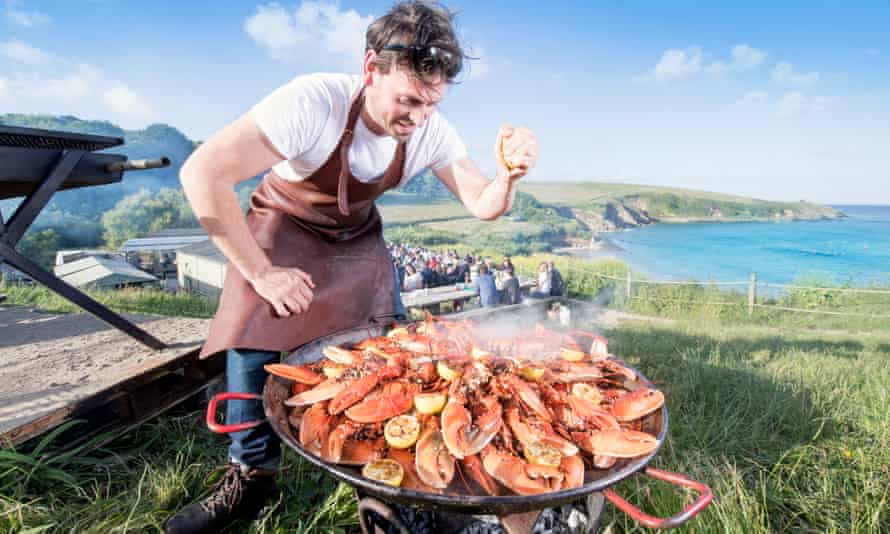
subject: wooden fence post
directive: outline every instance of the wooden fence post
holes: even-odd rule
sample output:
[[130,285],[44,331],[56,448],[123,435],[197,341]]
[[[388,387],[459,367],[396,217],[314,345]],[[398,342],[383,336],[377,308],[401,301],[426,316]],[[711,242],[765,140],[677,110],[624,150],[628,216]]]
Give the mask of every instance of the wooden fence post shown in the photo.
[[626,283],[626,308],[631,308],[632,288],[632,274],[629,268],[627,272]]
[[748,296],[748,314],[751,315],[753,314],[754,307],[756,300],[756,287],[757,279],[756,272],[752,272],[750,276],[750,280]]

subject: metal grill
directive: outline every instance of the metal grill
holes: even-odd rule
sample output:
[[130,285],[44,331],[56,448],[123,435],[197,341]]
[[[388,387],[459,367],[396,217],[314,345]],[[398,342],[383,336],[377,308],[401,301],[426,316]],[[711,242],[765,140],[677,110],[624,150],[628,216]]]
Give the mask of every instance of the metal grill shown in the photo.
[[59,150],[76,150],[93,151],[121,145],[125,141],[121,138],[63,132],[24,128],[0,125],[0,146],[40,149]]
[[9,219],[0,218],[0,262],[4,262],[94,315],[153,349],[163,349],[166,345],[132,323],[65,282],[17,250],[16,245],[57,191],[63,189],[101,185],[120,181],[122,173],[127,170],[156,168],[169,165],[169,159],[129,161],[124,155],[92,152],[123,144],[123,139],[119,138],[0,125],[0,199],[26,196]]

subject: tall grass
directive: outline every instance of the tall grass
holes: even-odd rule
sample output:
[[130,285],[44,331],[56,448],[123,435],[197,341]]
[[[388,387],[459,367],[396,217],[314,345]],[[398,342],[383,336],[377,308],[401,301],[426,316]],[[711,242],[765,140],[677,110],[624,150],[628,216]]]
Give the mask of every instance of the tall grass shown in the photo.
[[[823,333],[788,328],[779,333],[773,327],[680,319],[664,327],[632,322],[605,331],[612,351],[636,366],[665,391],[670,417],[669,437],[653,465],[708,483],[716,493],[713,504],[689,524],[685,531],[756,533],[785,532],[885,532],[890,522],[890,449],[890,365],[890,335],[881,331],[867,337],[846,333]],[[49,447],[24,455],[14,452],[0,456],[0,532],[17,532],[42,528],[54,532],[156,532],[169,515],[208,490],[204,479],[224,458],[227,441],[204,430],[201,413],[168,416],[146,425],[99,450],[54,462]],[[265,518],[238,525],[233,532],[356,532],[356,505],[349,488],[336,483],[286,450],[278,494]],[[691,496],[665,484],[638,477],[618,484],[616,490],[652,514],[669,515],[681,510]],[[609,505],[604,525],[614,533],[643,530]]]
[[[217,306],[202,296],[184,293],[174,294],[154,289],[134,289],[115,290],[85,290],[86,294],[107,307],[118,312],[165,315],[170,316],[204,318],[213,316]],[[8,296],[5,304],[33,306],[47,311],[60,312],[76,312],[83,311],[79,307],[41,285],[16,284],[0,282],[0,292]]]
[[[605,330],[612,351],[637,367],[665,391],[670,417],[669,437],[652,465],[685,474],[710,485],[715,495],[713,504],[680,531],[747,533],[798,532],[878,533],[890,531],[890,342],[886,323],[861,317],[815,317],[761,308],[748,316],[747,295],[710,286],[635,286],[633,300],[624,301],[626,265],[610,259],[594,262],[555,258],[574,296],[613,295],[610,306],[673,319],[669,324],[625,323]],[[67,456],[52,451],[52,437],[27,454],[11,449],[0,454],[0,532],[158,532],[167,516],[207,491],[205,478],[225,457],[226,440],[203,429],[202,413],[185,413],[151,422],[99,450]],[[356,503],[349,488],[330,479],[289,451],[285,451],[280,491],[264,518],[236,525],[234,532],[357,532]],[[651,514],[676,514],[691,500],[691,494],[638,476],[617,485],[616,490]],[[884,295],[850,294],[831,289],[816,295],[794,292],[762,297],[761,301],[814,309],[881,309]],[[603,525],[608,532],[635,532],[643,529],[609,505]],[[532,274],[544,256],[512,259],[523,274]]]
[[[713,505],[692,523],[701,532],[884,532],[890,525],[890,419],[888,412],[890,369],[886,364],[890,349],[885,338],[864,340],[850,335],[815,335],[805,332],[784,331],[780,336],[761,326],[739,326],[716,323],[686,322],[671,327],[625,326],[607,331],[611,346],[665,390],[671,417],[670,439],[653,465],[685,473],[710,485],[716,494]],[[658,514],[675,513],[684,507],[686,496],[665,486],[637,479],[619,484],[619,492],[633,495]],[[620,530],[636,530],[634,523],[612,511],[606,522]]]

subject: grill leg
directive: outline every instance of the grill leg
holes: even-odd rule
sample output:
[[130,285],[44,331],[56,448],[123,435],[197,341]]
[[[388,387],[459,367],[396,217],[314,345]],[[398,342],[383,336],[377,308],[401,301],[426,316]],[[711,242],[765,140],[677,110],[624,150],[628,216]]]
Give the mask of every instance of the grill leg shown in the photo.
[[500,522],[507,534],[529,534],[541,512],[539,511],[526,512],[508,515],[500,518]]
[[363,534],[385,534],[389,531],[395,531],[401,534],[411,534],[409,530],[404,526],[393,509],[381,501],[372,497],[364,497],[359,500],[358,507],[360,526]]
[[129,335],[150,348],[159,350],[166,348],[165,344],[153,336],[73,287],[67,284],[21,254],[5,243],[0,242],[0,260],[6,262],[15,268],[25,273],[51,290],[77,305],[98,318]]

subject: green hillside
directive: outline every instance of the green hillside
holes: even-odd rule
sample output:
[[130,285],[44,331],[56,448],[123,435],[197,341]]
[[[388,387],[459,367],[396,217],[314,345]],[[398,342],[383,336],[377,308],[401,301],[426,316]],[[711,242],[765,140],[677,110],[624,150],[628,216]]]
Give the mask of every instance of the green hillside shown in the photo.
[[424,174],[412,180],[417,193],[394,192],[385,195],[381,207],[389,238],[428,244],[463,243],[477,249],[502,250],[511,254],[524,254],[544,251],[556,246],[587,243],[593,233],[613,231],[656,223],[808,220],[843,217],[842,213],[832,208],[806,202],[776,202],[711,192],[665,187],[593,182],[579,183],[557,183],[523,182],[513,209],[503,218],[494,222],[476,221],[432,175]]
[[[593,182],[575,183],[548,183],[523,181],[513,209],[498,222],[479,223],[429,171],[414,178],[398,190],[385,194],[379,202],[388,238],[429,244],[460,243],[479,249],[499,250],[512,254],[540,252],[558,246],[588,241],[594,232],[610,231],[662,222],[818,219],[841,217],[841,213],[831,208],[805,202],[775,202],[708,192],[665,187]],[[121,183],[57,193],[31,230],[35,232],[52,229],[56,234],[34,239],[34,247],[45,248],[42,243],[57,243],[59,247],[97,246],[115,236],[114,243],[148,229],[162,229],[163,221],[143,221],[129,230],[108,228],[109,220],[102,221],[103,214],[115,211],[115,206],[126,207],[125,198],[144,207],[153,202],[159,206],[155,211],[146,209],[142,219],[151,218],[157,209],[176,215],[165,218],[178,224],[197,224],[182,204],[178,175],[181,166],[197,145],[171,125],[155,124],[141,130],[125,130],[107,121],[90,121],[71,116],[0,114],[0,124],[123,137],[126,143],[109,151],[125,154],[132,159],[166,157],[171,159],[171,167],[146,171],[128,172]],[[239,197],[244,205],[256,180],[239,185]],[[10,214],[19,200],[0,201],[0,211]],[[162,189],[170,189],[165,201],[155,202]]]
[[556,183],[526,182],[520,187],[545,203],[570,210],[577,218],[583,220],[593,231],[608,231],[660,222],[808,220],[843,217],[842,213],[833,208],[803,201],[797,202],[777,202],[711,192],[666,187],[595,182],[573,183]]
[[[69,190],[55,194],[49,206],[50,210],[94,220],[113,207],[122,199],[143,189],[154,192],[164,188],[179,188],[178,172],[181,166],[194,149],[195,143],[175,128],[164,124],[153,124],[142,130],[125,130],[109,122],[84,120],[71,116],[26,115],[22,114],[2,114],[0,118],[0,124],[14,126],[66,131],[124,138],[126,144],[106,150],[112,153],[127,155],[131,159],[156,158],[163,156],[170,158],[172,164],[166,168],[127,173],[121,182],[100,187]],[[48,221],[38,221],[38,226],[49,226]]]

